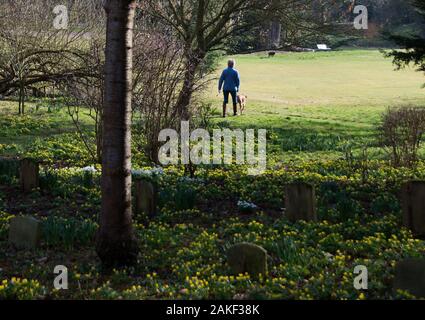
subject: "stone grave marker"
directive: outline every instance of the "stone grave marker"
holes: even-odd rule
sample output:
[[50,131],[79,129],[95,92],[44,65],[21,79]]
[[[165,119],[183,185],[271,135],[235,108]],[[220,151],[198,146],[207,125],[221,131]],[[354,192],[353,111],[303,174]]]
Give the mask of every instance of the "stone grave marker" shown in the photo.
[[425,259],[407,259],[400,262],[396,265],[396,273],[393,285],[393,288],[395,291],[400,290],[406,291],[418,298],[425,298]]
[[157,192],[156,188],[153,183],[148,181],[142,180],[135,180],[135,214],[146,213],[150,217],[156,216],[157,212]]
[[263,248],[257,245],[249,243],[240,243],[234,245],[228,249],[227,254],[227,260],[228,264],[232,271],[232,273],[236,275],[248,273],[252,276],[256,277],[260,274],[265,275],[267,272],[267,251]]
[[401,198],[403,215],[403,225],[411,230],[415,236],[425,236],[425,181],[409,181],[402,186],[401,194]]
[[41,237],[42,230],[41,227],[41,222],[36,219],[32,217],[26,216],[19,216],[11,219],[10,223],[9,234],[9,243],[13,245],[19,249],[32,249],[36,248],[39,244]]
[[22,159],[20,165],[20,181],[21,187],[24,192],[29,192],[34,189],[38,187],[39,187],[39,168],[38,164],[34,161],[30,159]]
[[286,216],[290,221],[295,222],[299,220],[310,221],[317,221],[316,205],[315,190],[313,185],[305,183],[300,182],[298,183],[293,183],[286,186],[285,191],[285,200]]

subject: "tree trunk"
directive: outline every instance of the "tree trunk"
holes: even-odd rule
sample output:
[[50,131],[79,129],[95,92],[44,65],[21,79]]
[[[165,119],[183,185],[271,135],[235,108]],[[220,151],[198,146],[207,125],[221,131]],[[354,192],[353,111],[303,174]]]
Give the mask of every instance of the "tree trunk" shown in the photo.
[[22,86],[21,91],[21,112],[23,116],[25,113],[25,100],[26,94],[25,87]]
[[21,115],[23,114],[23,110],[21,109],[23,109],[22,105],[23,103],[23,99],[22,86],[20,85],[18,93],[19,94],[18,101],[19,101],[18,104],[18,108],[19,110],[18,114]]
[[108,268],[132,265],[137,261],[137,244],[133,233],[131,207],[131,127],[132,65],[133,31],[135,8],[136,4],[135,0],[106,0],[105,9],[107,16],[107,35],[105,73],[105,101],[103,117],[102,179],[102,206],[100,220],[100,228],[97,238],[97,252],[104,266]]
[[186,66],[185,79],[177,101],[176,107],[177,115],[181,121],[190,121],[190,113],[189,108],[194,89],[196,72],[199,66],[202,62],[206,54],[200,53],[196,53],[192,54],[187,52],[187,59]]
[[19,90],[18,105],[18,115],[21,115],[21,94]]
[[282,30],[281,23],[278,21],[272,21],[270,24],[270,36],[269,45],[270,49],[274,50],[279,48],[281,43],[281,28]]

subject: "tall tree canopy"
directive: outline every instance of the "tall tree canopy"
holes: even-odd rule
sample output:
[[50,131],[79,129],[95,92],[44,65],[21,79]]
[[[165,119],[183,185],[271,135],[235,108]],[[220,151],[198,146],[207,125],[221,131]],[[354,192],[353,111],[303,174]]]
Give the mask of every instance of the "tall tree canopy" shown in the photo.
[[392,34],[387,37],[392,40],[404,50],[393,50],[387,54],[388,57],[392,57],[395,65],[399,68],[403,68],[412,63],[417,69],[419,71],[425,72],[425,0],[413,0],[412,3],[418,13],[422,18],[421,23],[417,25],[418,27],[414,32],[410,32],[406,34]]

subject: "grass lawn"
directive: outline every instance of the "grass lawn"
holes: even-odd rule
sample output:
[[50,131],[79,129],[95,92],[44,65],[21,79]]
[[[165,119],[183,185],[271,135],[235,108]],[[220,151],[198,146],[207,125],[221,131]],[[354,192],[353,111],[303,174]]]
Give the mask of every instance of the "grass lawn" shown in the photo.
[[[391,60],[383,57],[382,53],[376,50],[349,50],[345,51],[306,53],[284,53],[278,54],[273,58],[267,58],[265,53],[236,56],[236,68],[240,73],[242,82],[241,92],[249,96],[250,100],[253,104],[252,112],[281,112],[283,107],[305,106],[340,107],[338,106],[357,107],[384,106],[424,102],[424,93],[420,86],[425,82],[422,74],[408,69],[395,72]],[[350,112],[337,113],[345,118]],[[211,87],[211,92],[216,93],[215,87]],[[255,108],[258,103],[261,108]],[[223,60],[223,67],[227,61]]]
[[[378,50],[350,50],[344,51],[309,53],[282,53],[272,58],[267,58],[265,53],[235,56],[236,66],[241,76],[241,93],[248,95],[248,106],[244,116],[225,120],[217,119],[221,126],[244,128],[264,128],[271,131],[268,141],[270,151],[279,155],[281,159],[294,158],[294,152],[299,156],[315,158],[315,154],[320,153],[321,157],[332,158],[340,155],[340,150],[349,143],[355,153],[367,144],[376,158],[382,157],[381,153],[374,148],[375,134],[374,130],[379,122],[382,114],[388,107],[406,105],[425,106],[425,92],[422,86],[425,80],[422,74],[408,68],[396,72],[390,59],[386,59]],[[214,81],[209,88],[208,100],[217,108],[217,117],[221,110],[221,97],[216,96],[218,82]],[[224,58],[220,65],[227,65]],[[218,78],[221,70],[217,74]]]

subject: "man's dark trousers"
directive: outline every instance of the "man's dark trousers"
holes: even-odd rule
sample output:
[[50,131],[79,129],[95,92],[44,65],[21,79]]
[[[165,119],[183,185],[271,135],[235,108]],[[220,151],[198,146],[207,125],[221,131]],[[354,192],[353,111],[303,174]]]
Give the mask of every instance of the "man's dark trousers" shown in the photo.
[[237,114],[237,92],[235,91],[223,91],[224,95],[223,112],[223,117],[227,116],[226,115],[226,109],[227,105],[229,102],[229,95],[231,95],[233,104],[233,110],[235,117]]

